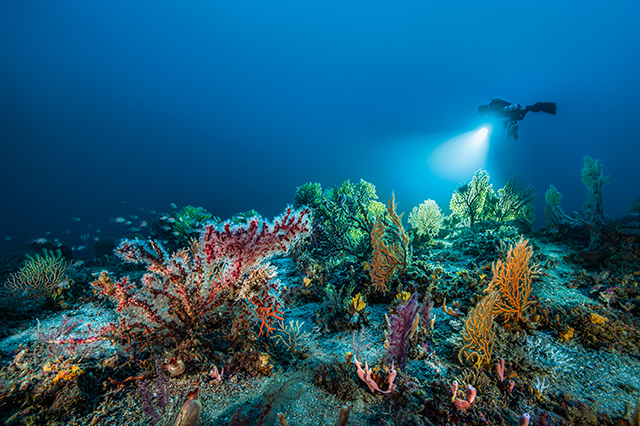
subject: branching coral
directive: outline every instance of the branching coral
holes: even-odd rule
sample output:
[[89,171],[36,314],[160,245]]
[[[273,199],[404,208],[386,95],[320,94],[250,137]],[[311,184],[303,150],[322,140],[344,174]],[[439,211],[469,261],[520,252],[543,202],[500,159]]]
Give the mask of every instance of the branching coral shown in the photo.
[[532,247],[528,246],[528,240],[521,239],[515,246],[511,246],[508,252],[506,262],[499,260],[492,265],[493,273],[493,278],[485,292],[492,293],[497,292],[498,296],[495,303],[494,312],[496,316],[502,316],[508,321],[522,321],[524,313],[530,302],[529,299],[531,291],[531,281],[540,273],[535,265],[530,265],[530,261],[533,253]]
[[411,337],[415,332],[419,321],[418,313],[422,305],[418,301],[418,294],[416,293],[403,305],[397,308],[397,315],[392,315],[389,319],[389,332],[386,334],[387,338],[387,363],[392,362],[400,368],[404,369],[407,362],[409,350],[409,341]]
[[604,217],[602,201],[602,188],[604,184],[608,183],[610,176],[603,177],[602,170],[602,165],[600,160],[595,160],[588,156],[584,156],[584,166],[581,173],[583,182],[587,188],[587,201],[583,208],[583,214],[587,216],[593,222],[604,224]]
[[401,224],[401,217],[396,214],[395,209],[397,205],[395,201],[393,193],[387,211],[391,224],[387,225],[382,216],[379,216],[371,232],[371,244],[373,248],[373,253],[369,270],[371,279],[374,286],[378,291],[387,291],[387,284],[392,278],[397,271],[401,274],[407,266],[410,259],[410,255],[408,249],[408,244],[409,240]]
[[522,220],[532,223],[535,218],[534,209],[532,205],[536,195],[531,187],[526,187],[520,183],[517,176],[510,179],[503,188],[499,189],[496,194],[489,183],[489,174],[483,170],[478,170],[474,175],[469,183],[461,186],[454,192],[450,204],[452,212],[452,218],[462,225],[472,227],[481,220],[488,220],[502,222],[517,220]]
[[378,202],[374,186],[363,180],[354,184],[347,180],[340,185],[322,192],[320,185],[316,183],[309,183],[298,188],[295,195],[296,205],[307,205],[313,208],[314,238],[314,255],[327,259],[346,256],[363,261],[367,260],[371,252],[370,235],[376,216],[384,211],[384,205]]
[[477,367],[490,362],[493,348],[494,333],[492,329],[493,321],[494,304],[499,294],[492,293],[480,301],[477,305],[469,314],[465,322],[465,328],[463,336],[465,343],[459,352],[458,357],[461,364],[463,355],[467,360],[473,362]]
[[55,291],[57,287],[62,286],[65,281],[65,274],[70,264],[63,258],[60,249],[55,252],[44,249],[43,255],[37,254],[35,256],[27,255],[27,259],[23,266],[15,273],[11,274],[5,284],[5,288],[16,297],[24,299],[51,297]]
[[416,231],[418,235],[423,235],[431,237],[431,238],[437,235],[443,223],[444,217],[438,205],[434,200],[429,199],[421,203],[418,207],[414,207],[408,217],[408,221]]
[[178,242],[183,245],[187,243],[192,236],[197,236],[198,233],[207,221],[218,222],[221,220],[211,214],[202,207],[186,206],[176,214],[173,226],[173,232]]
[[510,221],[519,219],[532,223],[535,219],[534,209],[532,203],[536,196],[531,186],[526,187],[521,184],[517,177],[509,179],[503,188],[499,189],[497,197],[493,191],[489,191],[484,208],[486,218],[500,222]]
[[584,204],[581,212],[575,212],[570,216],[565,214],[560,205],[561,195],[552,184],[545,196],[546,203],[545,210],[548,225],[552,228],[558,229],[582,226],[587,228],[590,234],[589,251],[595,252],[602,248],[604,235],[611,231],[611,227],[607,223],[603,210],[602,193],[603,185],[609,182],[609,177],[604,177],[602,173],[602,165],[599,160],[593,160],[590,156],[585,156],[582,172],[582,180],[587,188],[587,200]]
[[482,170],[478,170],[473,176],[470,182],[459,187],[453,194],[450,203],[453,217],[460,221],[463,226],[473,227],[476,222],[481,219],[487,195],[492,186],[489,182],[489,175],[487,171]]
[[250,306],[255,306],[255,314],[260,321],[260,335],[266,326],[266,334],[273,330],[269,323],[275,319],[280,319],[279,302],[273,291],[277,289],[277,284],[271,280],[275,277],[275,269],[264,263],[271,256],[284,253],[303,236],[309,232],[309,209],[295,211],[289,208],[271,224],[259,217],[252,217],[248,224],[234,226],[229,221],[219,226],[207,225],[199,241],[194,241],[189,250],[184,249],[170,255],[157,241],[123,240],[116,252],[125,261],[146,264],[148,272],[142,277],[140,284],[136,284],[126,277],[114,282],[104,276],[93,284],[106,295],[116,300],[118,311],[122,317],[120,324],[113,324],[102,332],[109,337],[120,336],[133,341],[147,340],[165,335],[180,342],[206,330],[230,324],[243,324],[247,322],[234,321],[239,315],[247,315]]
[[544,209],[548,227],[554,230],[558,230],[563,227],[567,226],[571,227],[576,226],[579,222],[579,220],[566,214],[560,205],[563,196],[554,185],[551,185],[545,194],[545,200],[546,204]]
[[309,182],[297,188],[294,197],[294,208],[300,208],[306,206],[306,207],[317,208],[322,201],[322,188],[320,183],[315,183]]

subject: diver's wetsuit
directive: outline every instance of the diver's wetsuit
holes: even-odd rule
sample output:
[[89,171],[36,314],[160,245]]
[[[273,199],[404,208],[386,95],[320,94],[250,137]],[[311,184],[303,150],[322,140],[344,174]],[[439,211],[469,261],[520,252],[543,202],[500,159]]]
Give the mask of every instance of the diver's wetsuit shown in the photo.
[[503,122],[503,128],[506,128],[508,132],[508,137],[513,136],[516,141],[518,138],[518,121],[522,121],[524,117],[529,111],[536,112],[543,112],[555,114],[556,110],[556,104],[547,102],[538,102],[524,108],[519,104],[513,104],[506,100],[501,98],[495,98],[488,104],[479,106],[477,111],[481,114],[491,113]]

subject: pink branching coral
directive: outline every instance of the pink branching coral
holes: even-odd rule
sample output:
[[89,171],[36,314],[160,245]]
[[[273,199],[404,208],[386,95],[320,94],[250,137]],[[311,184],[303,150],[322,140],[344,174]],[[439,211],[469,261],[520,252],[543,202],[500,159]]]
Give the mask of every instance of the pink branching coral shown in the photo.
[[[114,282],[105,273],[93,284],[104,294],[116,301],[121,323],[109,329],[109,338],[119,337],[129,341],[143,341],[162,336],[171,337],[179,342],[193,338],[195,334],[221,327],[225,324],[247,324],[237,320],[239,316],[251,317],[251,307],[257,307],[254,313],[261,321],[261,328],[266,325],[268,333],[271,328],[267,322],[275,319],[280,307],[277,295],[278,283],[274,281],[276,270],[265,261],[272,256],[286,253],[292,245],[309,232],[309,209],[295,210],[289,208],[271,224],[260,217],[254,217],[245,225],[233,225],[228,221],[219,226],[210,225],[205,228],[199,241],[193,240],[190,248],[170,254],[157,241],[123,240],[115,251],[125,262],[146,263],[147,270],[138,283],[132,282],[128,276]],[[269,306],[271,316],[257,310]]]

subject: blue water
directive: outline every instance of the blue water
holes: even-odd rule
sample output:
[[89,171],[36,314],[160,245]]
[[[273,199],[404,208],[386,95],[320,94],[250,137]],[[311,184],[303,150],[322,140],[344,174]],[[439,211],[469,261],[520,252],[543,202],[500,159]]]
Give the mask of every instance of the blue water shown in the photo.
[[[33,2],[3,0],[0,7],[0,250],[21,250],[31,238],[58,238],[72,245],[84,244],[80,237],[121,236],[125,230],[109,218],[137,216],[131,226],[154,217],[149,211],[172,212],[170,204],[202,206],[221,218],[252,209],[271,218],[292,202],[296,187],[313,180],[328,188],[347,179],[373,182],[383,203],[395,192],[399,211],[407,212],[430,197],[447,213],[451,193],[480,167],[489,171],[495,190],[516,173],[537,191],[535,226],[544,226],[544,193],[551,183],[562,193],[565,211],[579,210],[587,196],[580,177],[584,154],[601,160],[610,182],[604,189],[604,212],[613,217],[621,215],[640,194],[640,33],[637,29],[640,7],[638,1],[343,1]],[[458,135],[469,135],[488,120],[477,113],[477,106],[497,96],[525,105],[540,101],[557,102],[557,115],[529,114],[520,125],[520,138],[515,142],[497,125],[491,133],[485,155],[463,150],[453,159],[433,159],[432,152]],[[470,163],[458,162],[467,155]]]

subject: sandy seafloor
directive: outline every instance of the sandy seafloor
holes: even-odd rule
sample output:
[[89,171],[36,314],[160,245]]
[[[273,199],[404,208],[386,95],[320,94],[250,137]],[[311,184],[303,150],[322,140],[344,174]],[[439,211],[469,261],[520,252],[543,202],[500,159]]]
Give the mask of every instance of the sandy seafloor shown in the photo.
[[[631,415],[640,391],[640,359],[638,354],[612,347],[596,349],[585,347],[577,336],[565,340],[551,332],[535,331],[518,337],[498,329],[493,355],[506,358],[507,369],[518,373],[518,398],[512,398],[500,393],[484,394],[480,392],[472,407],[476,415],[487,405],[506,407],[513,416],[504,424],[517,424],[517,416],[526,412],[531,414],[533,424],[557,424],[596,424],[603,414],[612,419]],[[226,375],[219,384],[202,373],[187,372],[184,376],[168,379],[174,396],[184,395],[195,383],[200,382],[203,411],[198,425],[228,425],[238,408],[256,404],[265,393],[273,392],[293,374],[276,365],[270,376],[250,377],[244,374]],[[564,242],[543,242],[536,240],[534,250],[539,258],[541,254],[553,267],[544,269],[544,275],[534,283],[532,296],[554,311],[590,306],[611,317],[624,316],[624,312],[606,305],[599,293],[569,285],[578,277],[599,276],[604,272],[602,268],[589,269],[566,258],[574,248]],[[45,331],[60,324],[61,315],[96,326],[113,318],[113,311],[94,301],[68,310],[42,311],[21,323],[11,322],[5,325],[0,343],[2,357],[2,397],[6,399],[18,382],[28,377],[28,372],[42,368],[40,358],[26,356],[22,371],[10,364],[19,350],[32,347],[38,337],[37,330]],[[462,335],[463,319],[447,315],[437,303],[431,311],[435,317],[430,354],[425,360],[410,360],[405,371],[422,380],[421,386],[428,386],[429,381],[438,378],[449,384],[461,375],[462,369],[457,357]],[[106,385],[105,397],[84,402],[68,417],[49,424],[89,425],[145,425],[149,423],[142,410],[137,386],[131,383],[117,390]],[[298,301],[285,312],[285,321],[300,321],[307,335],[300,342],[305,355],[291,361],[301,369],[342,359],[352,350],[352,333],[348,331],[326,333],[314,326],[314,316],[321,303]],[[295,398],[276,401],[272,411],[285,413],[291,426],[319,426],[335,424],[341,406],[347,403],[315,385],[311,377],[296,376],[291,393]],[[384,410],[379,406],[388,395],[372,395],[363,383],[359,382],[360,390],[351,400],[350,425],[380,425]],[[384,357],[384,337],[386,304],[370,305],[370,323],[366,328],[371,345],[361,353],[361,359],[374,365]],[[583,419],[566,422],[562,417],[552,412],[553,401],[568,396],[583,403],[582,408],[597,416],[591,419],[585,414]],[[290,258],[274,260],[279,269],[278,277],[285,286],[300,286],[302,278]],[[443,254],[451,247],[431,248],[429,257],[437,260],[439,266],[452,273],[459,271],[464,259],[448,262]],[[19,408],[11,412],[6,424],[23,424]],[[625,316],[625,323],[638,327],[639,321],[637,314]],[[107,346],[93,355],[106,359],[113,350]],[[534,393],[536,381],[544,382],[542,395]],[[529,362],[519,365],[512,364],[523,357],[529,357]],[[280,425],[272,416],[266,424]],[[636,270],[640,270],[640,260],[636,259]],[[496,374],[485,368],[490,378]],[[358,381],[353,367],[353,378]]]

